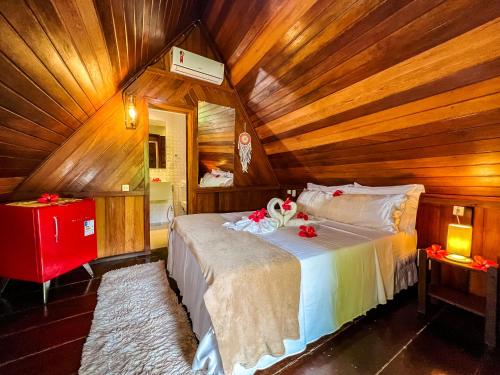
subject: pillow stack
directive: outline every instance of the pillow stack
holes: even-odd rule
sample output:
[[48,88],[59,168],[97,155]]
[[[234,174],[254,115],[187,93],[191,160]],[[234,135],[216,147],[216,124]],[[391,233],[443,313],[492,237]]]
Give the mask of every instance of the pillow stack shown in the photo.
[[[357,183],[337,186],[325,186],[308,183],[307,188],[299,196],[297,202],[299,209],[312,215],[322,217],[336,221],[395,233],[401,231],[411,234],[415,233],[416,216],[420,194],[425,191],[423,185],[408,185],[375,187],[363,186]],[[334,197],[333,192],[341,190],[344,194]]]

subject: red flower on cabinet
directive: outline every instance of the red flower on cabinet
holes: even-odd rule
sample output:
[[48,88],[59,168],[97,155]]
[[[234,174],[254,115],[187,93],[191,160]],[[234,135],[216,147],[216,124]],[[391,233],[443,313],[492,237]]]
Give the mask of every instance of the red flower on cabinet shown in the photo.
[[57,194],[53,194],[46,193],[42,194],[37,200],[39,203],[48,203],[57,202],[59,198],[59,195]]

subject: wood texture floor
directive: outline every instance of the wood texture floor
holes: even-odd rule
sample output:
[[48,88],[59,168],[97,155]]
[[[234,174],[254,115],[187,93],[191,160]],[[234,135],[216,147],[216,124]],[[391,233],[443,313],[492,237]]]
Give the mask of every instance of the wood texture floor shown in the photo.
[[[330,336],[310,345],[309,350],[263,372],[265,374],[408,374],[495,374],[500,373],[499,351],[487,352],[481,343],[482,323],[472,315],[449,308],[437,308],[429,319],[419,318],[416,312],[416,296],[413,290],[400,295],[397,300],[370,312],[367,316],[335,335]],[[0,303],[0,374],[72,374],[78,371],[83,344],[89,331],[97,298],[96,294],[102,275],[110,270],[160,259],[161,255],[137,256],[132,258],[99,263],[93,266],[97,278],[91,280],[82,268],[56,279],[51,289],[48,306],[44,307],[41,302],[40,285],[14,281],[8,286]]]

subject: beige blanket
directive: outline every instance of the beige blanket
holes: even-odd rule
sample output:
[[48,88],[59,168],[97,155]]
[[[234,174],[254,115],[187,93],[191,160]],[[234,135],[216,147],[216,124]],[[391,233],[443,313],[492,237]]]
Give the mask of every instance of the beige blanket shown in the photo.
[[300,263],[296,258],[280,248],[270,244],[247,232],[236,232],[222,227],[224,220],[221,216],[210,214],[200,214],[176,217],[174,228],[189,247],[197,259],[209,287],[203,298],[211,318],[226,375],[232,373],[234,364],[239,363],[246,367],[253,367],[262,356],[266,354],[277,356],[283,355],[285,350],[283,340],[299,338],[299,329],[298,316],[300,292]]

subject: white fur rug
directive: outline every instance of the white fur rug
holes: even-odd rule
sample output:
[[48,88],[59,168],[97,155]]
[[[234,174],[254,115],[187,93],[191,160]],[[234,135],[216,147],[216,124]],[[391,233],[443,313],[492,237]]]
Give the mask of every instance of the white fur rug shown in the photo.
[[177,301],[177,297],[169,287],[163,261],[153,263],[138,265],[108,272],[104,275],[98,290],[98,299],[90,332],[83,349],[82,359],[79,374],[84,375],[104,374],[108,375],[143,374],[170,374],[174,375],[191,374],[191,365],[196,349],[197,344],[193,334],[185,311]]

